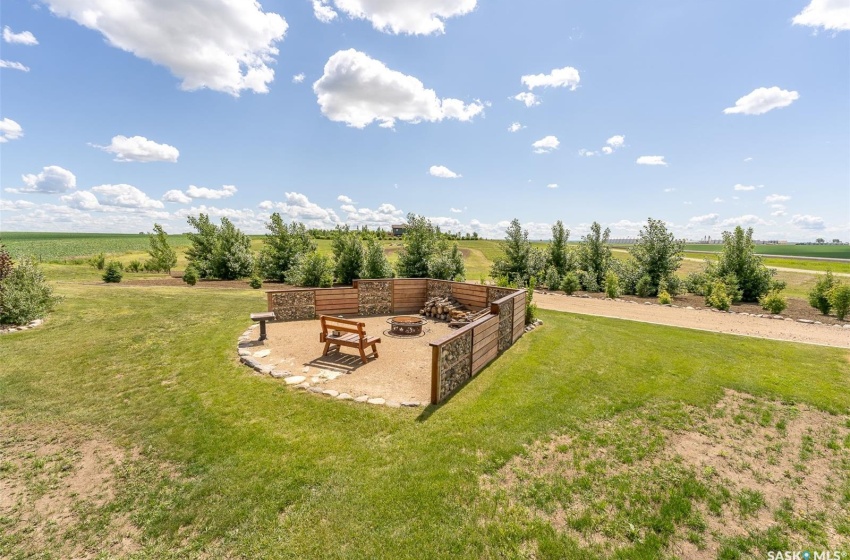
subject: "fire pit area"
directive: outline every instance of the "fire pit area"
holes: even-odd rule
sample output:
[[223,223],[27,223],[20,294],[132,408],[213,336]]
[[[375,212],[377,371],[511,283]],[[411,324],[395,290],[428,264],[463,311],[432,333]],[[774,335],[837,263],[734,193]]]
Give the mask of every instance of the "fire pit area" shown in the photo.
[[391,317],[388,321],[391,326],[390,330],[390,334],[397,336],[421,336],[424,323],[422,318],[415,316],[397,316],[395,317]]

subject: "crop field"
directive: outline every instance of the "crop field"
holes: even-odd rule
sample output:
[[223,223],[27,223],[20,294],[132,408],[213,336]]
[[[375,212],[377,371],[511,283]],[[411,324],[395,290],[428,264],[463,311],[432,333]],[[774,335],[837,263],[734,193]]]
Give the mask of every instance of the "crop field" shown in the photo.
[[[850,245],[756,245],[755,250],[756,254],[811,257],[850,259]],[[688,244],[684,247],[686,251],[699,251],[720,252],[722,246],[714,244]]]
[[[115,256],[130,252],[145,252],[149,247],[149,237],[145,234],[103,234],[69,233],[13,232],[0,232],[0,240],[8,249],[13,258],[20,258],[24,256],[32,256],[41,262],[58,262],[83,258],[103,252],[107,255]],[[188,246],[188,237],[181,235],[173,235],[168,238],[174,248]]]

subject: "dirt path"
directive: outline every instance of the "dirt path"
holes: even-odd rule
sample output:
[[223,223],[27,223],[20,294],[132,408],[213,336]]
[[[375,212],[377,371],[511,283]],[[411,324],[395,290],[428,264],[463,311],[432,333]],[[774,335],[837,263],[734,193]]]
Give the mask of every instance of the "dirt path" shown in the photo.
[[560,311],[621,319],[729,334],[846,348],[850,348],[850,329],[835,326],[800,323],[792,320],[779,320],[762,318],[745,315],[717,312],[706,309],[688,309],[591,298],[572,297],[561,294],[535,293],[534,300],[539,308]]

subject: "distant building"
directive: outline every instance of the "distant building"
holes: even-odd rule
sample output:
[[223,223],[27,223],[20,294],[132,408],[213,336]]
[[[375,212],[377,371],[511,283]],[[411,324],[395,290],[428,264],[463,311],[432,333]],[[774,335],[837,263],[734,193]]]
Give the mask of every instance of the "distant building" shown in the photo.
[[407,228],[407,224],[402,224],[400,225],[392,225],[392,235],[395,237],[402,237]]

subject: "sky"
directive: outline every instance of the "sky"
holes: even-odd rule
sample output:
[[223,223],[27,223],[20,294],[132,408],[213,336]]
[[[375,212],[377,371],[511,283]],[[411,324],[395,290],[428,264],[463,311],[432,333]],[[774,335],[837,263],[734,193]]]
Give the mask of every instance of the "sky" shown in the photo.
[[811,241],[818,238],[850,240],[850,0],[656,0],[652,2],[569,0],[183,0],[3,0],[0,27],[0,231],[141,232],[160,222],[171,234],[190,230],[185,217],[202,213],[228,218],[247,233],[262,233],[271,213],[315,227],[388,227],[415,212],[446,229],[501,239],[510,220],[517,217],[536,240],[548,238],[553,223],[562,219],[577,240],[594,220],[611,229],[612,238],[634,237],[649,217],[663,219],[677,237],[698,240],[741,225],[754,228],[756,239]]

